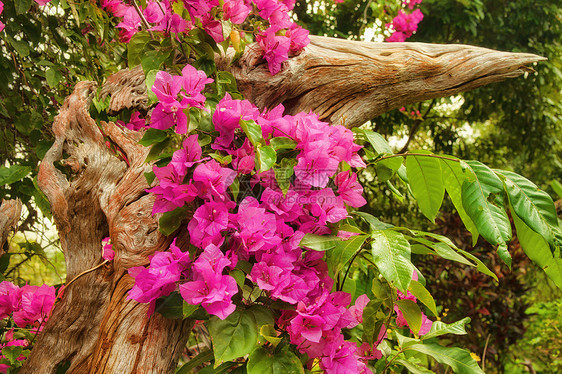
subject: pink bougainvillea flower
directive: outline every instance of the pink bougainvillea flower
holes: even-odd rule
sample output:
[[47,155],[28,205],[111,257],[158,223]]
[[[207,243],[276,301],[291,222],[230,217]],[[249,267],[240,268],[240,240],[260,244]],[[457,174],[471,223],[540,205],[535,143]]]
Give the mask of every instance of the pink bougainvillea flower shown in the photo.
[[235,204],[231,202],[229,204],[212,202],[212,201],[202,205],[195,211],[193,216],[188,225],[188,230],[190,234],[191,243],[196,246],[202,248],[209,246],[211,244],[219,246],[223,243],[224,239],[221,233],[228,228],[229,218],[229,209]]
[[35,1],[38,5],[43,6],[49,3],[52,0],[35,0]]
[[102,240],[102,256],[105,260],[112,261],[114,258],[115,253],[113,249],[113,244],[112,246],[110,237],[107,237]]
[[193,182],[196,188],[198,189],[199,197],[210,200],[215,199],[223,201],[228,199],[226,192],[227,188],[232,184],[237,174],[233,169],[223,167],[215,160],[210,160],[208,162],[198,165],[193,172]]
[[234,311],[237,307],[231,302],[231,298],[239,291],[235,279],[228,275],[222,275],[223,269],[232,263],[223,255],[219,248],[211,244],[205,248],[203,252],[193,264],[194,281],[188,282],[180,286],[180,293],[187,302],[193,305],[201,304],[208,313],[218,316],[220,319],[224,319]]
[[21,290],[19,287],[8,281],[2,281],[0,284],[0,319],[3,319],[9,316],[13,311],[17,310],[20,302],[21,296]]
[[50,313],[55,301],[55,288],[45,285],[39,287],[27,285],[21,288],[21,301],[18,310],[14,311],[13,318],[17,326],[24,327],[29,324],[32,325],[36,323],[41,324],[44,322]]
[[137,12],[133,6],[129,6],[125,11],[123,19],[116,27],[121,28],[120,41],[128,43],[134,34],[140,31],[142,22],[140,17]]
[[338,194],[343,198],[344,202],[350,206],[355,207],[360,207],[366,204],[366,200],[362,197],[363,189],[360,183],[357,182],[357,175],[354,173],[347,172],[342,172],[336,175],[334,179],[335,184],[338,188]]
[[256,40],[261,48],[264,52],[264,58],[268,63],[269,70],[272,75],[276,75],[281,69],[283,62],[287,60],[291,44],[291,40],[289,37],[282,35],[276,35],[277,29],[270,27],[263,32],[256,35]]
[[251,7],[247,5],[243,0],[226,0],[223,5],[224,17],[225,19],[230,21],[235,24],[241,24],[245,21],[251,10]]
[[[0,0],[0,15],[2,14],[4,6],[4,5]],[[3,31],[4,27],[5,27],[4,22],[3,24],[0,20],[0,32]]]
[[309,31],[305,29],[294,23],[292,23],[285,35],[290,38],[290,52],[294,53],[299,51],[306,47],[310,42],[309,35]]

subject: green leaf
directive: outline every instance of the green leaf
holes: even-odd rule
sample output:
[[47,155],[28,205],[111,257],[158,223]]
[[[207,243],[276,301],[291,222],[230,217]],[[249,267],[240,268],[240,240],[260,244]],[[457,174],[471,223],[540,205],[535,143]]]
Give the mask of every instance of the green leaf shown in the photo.
[[485,374],[478,365],[476,361],[473,359],[468,351],[458,348],[453,347],[451,348],[441,346],[437,344],[414,344],[406,348],[409,350],[413,350],[430,356],[440,363],[445,364],[451,367],[455,373],[462,374]]
[[294,167],[297,163],[296,159],[292,158],[283,158],[280,163],[280,166],[274,168],[275,176],[276,180],[284,195],[287,193],[290,186],[291,178],[294,173]]
[[184,218],[186,218],[188,209],[185,205],[184,207],[177,208],[172,211],[163,213],[161,218],[159,220],[159,230],[163,235],[168,236],[175,232],[181,225]]
[[158,312],[166,318],[171,319],[184,319],[183,306],[184,300],[178,292],[172,292],[170,295],[158,298],[156,301],[155,312]]
[[477,227],[466,212],[462,204],[462,186],[465,180],[469,178],[468,174],[464,172],[459,162],[441,159],[442,175],[445,188],[455,208],[466,228],[472,235],[473,246],[475,245],[479,235]]
[[357,235],[359,236],[354,236],[347,240],[343,241],[336,241],[335,246],[332,250],[327,253],[327,261],[328,267],[332,270],[333,274],[337,274],[362,246],[368,236],[366,235]]
[[4,185],[8,185],[21,180],[25,177],[30,173],[32,169],[28,166],[17,165],[13,165],[9,167],[0,166],[0,186]]
[[458,252],[462,254],[469,259],[476,263],[476,267],[478,271],[491,277],[498,281],[496,274],[491,271],[482,261],[475,256],[468,252],[460,249],[458,249]]
[[176,370],[175,374],[188,374],[199,366],[203,364],[212,360],[213,358],[213,353],[210,349],[206,349],[201,352],[196,356],[192,358],[185,364],[180,368]]
[[32,1],[30,0],[18,0],[14,2],[16,13],[18,15],[26,14],[29,10],[31,6]]
[[160,50],[150,50],[144,52],[141,58],[141,63],[143,70],[145,74],[153,70],[160,70],[162,64],[166,61],[170,54],[170,52],[164,52]]
[[[147,91],[148,96],[151,103],[155,103],[158,102],[158,98],[154,92],[152,90],[152,86],[153,88],[155,82],[156,76],[159,70],[152,70],[146,73],[146,77],[145,82],[146,83]],[[190,123],[192,122],[194,121],[190,121]]]
[[300,247],[306,247],[313,250],[320,251],[326,251],[335,248],[336,242],[341,241],[337,236],[331,235],[318,235],[309,233],[304,236],[301,240],[299,244]]
[[393,152],[389,144],[383,136],[376,132],[369,130],[360,130],[365,135],[366,139],[373,147],[377,154],[392,154]]
[[511,226],[507,214],[503,208],[488,200],[491,194],[496,194],[503,191],[503,183],[492,170],[480,163],[470,161],[469,165],[476,179],[472,180],[465,180],[462,187],[462,194],[463,206],[469,216],[475,224],[483,238],[493,245],[499,245],[511,239]]
[[401,233],[389,230],[383,230],[381,231],[375,231],[372,235],[372,253],[374,262],[379,270],[386,280],[395,285],[399,290],[405,294],[412,278],[414,267],[411,261],[411,255],[410,244]]
[[257,124],[253,120],[247,121],[240,119],[239,123],[242,129],[254,147],[257,147],[258,143],[264,145],[264,142],[262,134],[261,127]]
[[418,305],[414,301],[407,299],[402,299],[400,300],[396,300],[396,304],[399,308],[413,333],[417,335],[418,334],[422,324],[422,314],[421,310]]
[[555,238],[562,237],[558,224],[558,220],[554,204],[550,196],[545,192],[539,189],[536,185],[525,178],[515,173],[507,171],[497,171],[504,179],[505,187],[512,210],[524,223],[534,231],[542,236],[550,244],[555,247]]
[[552,188],[560,200],[562,197],[562,185],[559,181],[555,180],[554,180],[550,182],[550,184]]
[[142,58],[145,45],[152,39],[147,31],[140,31],[133,36],[128,44],[128,49],[127,53],[128,63],[129,68],[132,68],[140,64]]
[[150,146],[161,142],[167,138],[167,131],[151,128],[149,128],[145,133],[139,143],[140,144],[144,146]]
[[12,365],[16,363],[18,357],[22,354],[23,348],[22,346],[7,346],[1,349],[2,355],[3,355],[9,360]]
[[277,347],[277,345],[282,341],[282,337],[278,337],[278,334],[274,327],[274,325],[262,325],[260,329],[260,335],[265,338],[268,342],[272,344],[273,347]]
[[371,231],[383,230],[394,227],[392,224],[389,224],[381,221],[377,218],[368,213],[357,211],[358,212],[354,212],[354,214],[360,217],[366,222],[368,223],[371,229]]
[[52,88],[56,87],[58,85],[62,78],[62,76],[61,72],[57,69],[53,67],[52,67],[47,70],[46,75],[47,84]]
[[418,281],[412,280],[409,287],[410,292],[421,302],[428,307],[431,312],[434,316],[438,315],[434,299],[427,289]]
[[397,359],[396,361],[397,363],[403,365],[410,372],[416,374],[429,374],[434,373],[434,372],[424,367],[418,365],[409,361],[402,359]]
[[197,305],[194,305],[187,303],[184,299],[182,306],[182,314],[184,319],[189,317],[201,306]]
[[407,175],[413,194],[417,201],[421,211],[427,218],[433,222],[441,206],[444,196],[445,188],[442,176],[441,164],[439,159],[427,156],[408,156],[406,162]]
[[285,149],[294,149],[296,146],[296,142],[293,140],[289,138],[285,137],[275,137],[271,139],[270,140],[270,145],[274,150]]
[[458,321],[451,324],[447,324],[440,321],[433,321],[430,331],[421,338],[423,340],[427,340],[446,334],[465,335],[467,333],[464,326],[472,320],[468,317],[466,317]]
[[547,275],[555,284],[558,288],[562,290],[562,258],[556,257],[549,260],[545,265],[544,270]]
[[[262,327],[266,325],[274,325],[275,321],[273,316],[272,311],[261,305],[255,304],[247,310],[253,314],[257,324],[257,329],[261,332]],[[267,343],[267,338],[262,336],[260,332],[258,335],[258,339],[257,344],[262,345]]]
[[370,300],[363,310],[363,341],[365,341],[372,345],[376,343],[383,323],[376,323],[383,320],[379,318],[378,319],[377,315],[383,304],[383,300]]
[[304,373],[303,365],[297,356],[286,348],[283,349],[274,353],[269,352],[266,348],[260,347],[253,351],[248,358],[247,369],[248,374],[295,374]]
[[402,165],[403,157],[392,157],[388,158],[379,160],[375,163],[375,170],[378,178],[380,182],[385,182],[389,180],[397,171]]
[[214,347],[215,367],[226,361],[230,361],[238,358],[250,353],[256,344],[258,336],[257,324],[253,313],[245,310],[236,310],[223,320],[213,315],[209,321],[208,327]]
[[269,146],[257,146],[257,157],[259,162],[259,168],[260,172],[266,171],[272,168],[275,163],[277,159],[277,155],[275,150]]

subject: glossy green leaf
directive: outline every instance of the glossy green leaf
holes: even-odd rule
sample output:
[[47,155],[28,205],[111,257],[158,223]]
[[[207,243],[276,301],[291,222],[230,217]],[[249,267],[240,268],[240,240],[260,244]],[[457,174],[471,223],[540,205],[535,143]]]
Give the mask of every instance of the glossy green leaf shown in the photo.
[[184,319],[183,306],[184,300],[178,292],[172,292],[170,295],[162,297],[156,300],[155,312],[159,313],[165,317],[169,319]]
[[299,244],[300,247],[306,247],[313,250],[320,251],[326,251],[335,248],[336,244],[340,240],[337,236],[331,235],[326,235],[306,234],[301,240]]
[[153,70],[160,70],[163,63],[167,60],[170,55],[170,52],[164,52],[160,50],[150,50],[144,52],[141,58],[141,62],[142,68],[145,74]]
[[379,335],[382,324],[382,319],[377,316],[378,313],[381,309],[382,304],[383,306],[383,301],[375,299],[376,300],[370,300],[363,310],[363,341],[365,341],[372,345],[376,343]]
[[462,187],[462,194],[463,206],[469,216],[475,224],[483,238],[493,245],[499,245],[511,239],[511,227],[509,219],[504,209],[489,200],[491,194],[497,194],[503,192],[503,183],[491,169],[478,162],[470,161],[469,166],[476,179],[472,180],[465,180]]
[[60,82],[63,76],[59,70],[53,67],[52,67],[47,70],[45,77],[46,75],[46,80],[49,87],[53,88],[57,86]]
[[4,356],[9,360],[12,365],[16,362],[17,358],[21,355],[24,347],[22,346],[7,346],[3,348],[2,348],[1,352],[3,356]]
[[405,294],[412,278],[414,267],[411,261],[411,255],[410,244],[401,233],[389,230],[383,230],[379,231],[375,231],[372,235],[373,242],[371,247],[372,251],[373,261],[385,279],[396,286],[399,290]]
[[561,197],[562,199],[562,185],[558,180],[554,180],[550,182],[550,184],[552,188],[560,200]]
[[248,311],[237,309],[226,318],[222,320],[215,316],[212,316],[209,321],[208,328],[213,344],[215,363],[215,368],[224,362],[233,360],[243,356],[251,352],[256,344],[258,336],[257,324],[253,313]]
[[555,207],[551,197],[545,192],[539,189],[536,185],[525,178],[515,173],[507,171],[496,171],[504,178],[505,188],[509,198],[510,205],[514,213],[529,227],[534,231],[542,236],[550,245],[555,246],[555,238],[561,238],[562,234],[558,225],[558,220]]
[[400,299],[395,302],[398,307],[402,313],[405,319],[413,333],[417,335],[421,328],[422,322],[422,312],[417,303],[411,300],[407,299]]
[[272,344],[273,347],[277,347],[277,346],[282,340],[282,338],[278,336],[279,334],[275,329],[274,325],[262,325],[260,329],[260,335],[265,338],[268,342]]
[[160,130],[159,129],[149,128],[144,134],[142,138],[138,143],[144,146],[150,146],[154,144],[159,143],[166,139],[167,135],[166,131]]
[[544,237],[534,231],[528,226],[516,215],[512,215],[516,230],[517,236],[523,250],[530,259],[542,269],[553,256],[550,248]]
[[466,228],[472,235],[473,245],[475,245],[479,235],[477,227],[466,212],[462,204],[462,186],[465,180],[469,178],[468,174],[464,172],[459,162],[441,159],[442,173],[443,181],[446,191]]
[[14,2],[16,13],[17,15],[21,15],[27,13],[29,10],[31,6],[32,0],[18,0]]
[[465,256],[467,258],[476,263],[476,267],[478,271],[491,277],[498,281],[496,274],[491,271],[482,261],[475,256],[468,252],[460,249],[458,249],[458,252]]
[[404,366],[410,372],[416,374],[429,374],[434,373],[434,372],[424,367],[420,366],[415,363],[402,359],[396,359],[395,362]]
[[129,68],[132,68],[140,64],[142,58],[145,45],[152,39],[147,31],[140,31],[133,36],[128,44],[128,48],[127,55]]
[[449,324],[444,323],[440,321],[434,321],[431,328],[429,332],[420,338],[423,340],[427,340],[443,335],[448,334],[463,335],[467,334],[464,326],[472,320],[468,317],[463,318],[463,319],[453,323]]
[[459,348],[451,347],[444,347],[437,344],[413,344],[406,349],[426,354],[432,357],[440,363],[445,364],[451,367],[455,373],[462,374],[485,374],[474,359],[473,359],[468,351]]
[[393,152],[390,146],[384,137],[378,133],[370,130],[360,130],[364,134],[366,139],[373,147],[377,154],[392,154]]
[[15,165],[9,166],[11,167],[0,166],[0,186],[4,185],[8,185],[13,183],[19,181],[28,175],[32,170],[30,166]]
[[296,142],[293,140],[289,138],[285,137],[275,137],[269,140],[270,144],[270,145],[274,150],[285,149],[294,149],[296,146]]
[[[261,332],[262,327],[266,325],[274,325],[275,321],[271,310],[267,308],[262,305],[255,304],[248,309],[249,312],[253,313],[256,321],[257,325],[258,332]],[[267,343],[267,339],[260,334],[258,336],[257,344],[262,345]]]
[[239,122],[242,129],[247,136],[254,147],[257,147],[258,144],[264,144],[261,127],[257,124],[253,120],[247,121],[241,119]]
[[279,166],[274,168],[275,176],[277,183],[282,191],[284,195],[286,195],[291,184],[291,179],[294,173],[294,167],[297,163],[296,159],[290,158],[283,158],[281,161]]
[[273,353],[264,348],[260,347],[253,351],[248,358],[247,367],[247,374],[304,374],[304,368],[297,356],[286,348],[280,350]]
[[555,284],[558,288],[562,290],[562,258],[558,257],[553,257],[545,264],[544,270],[547,275]]
[[327,261],[328,267],[332,270],[333,274],[337,274],[362,246],[368,236],[366,235],[358,235],[350,238],[350,239],[343,241],[336,241],[335,246],[332,250],[327,253]]
[[379,160],[375,163],[375,170],[378,178],[380,182],[385,182],[392,178],[397,171],[402,165],[403,157],[390,157],[392,158],[387,158]]
[[361,218],[366,222],[368,223],[371,229],[371,231],[382,230],[383,230],[394,227],[392,224],[386,223],[381,221],[377,218],[370,214],[363,212],[358,211],[353,213]]
[[406,162],[407,175],[413,194],[416,199],[421,211],[427,218],[433,222],[441,206],[444,197],[445,187],[442,176],[441,164],[439,159],[427,156],[408,156]]
[[412,280],[409,287],[409,291],[422,303],[429,308],[429,309],[434,316],[438,315],[434,298],[432,296],[426,288],[418,281]]
[[187,213],[188,209],[184,205],[184,207],[177,208],[172,211],[163,213],[159,221],[159,230],[162,234],[166,236],[170,235],[176,231],[181,225],[183,220],[187,217]]
[[276,161],[277,157],[276,151],[272,147],[268,146],[258,146],[257,151],[257,156],[259,164],[259,168],[260,172],[266,171],[272,168]]
[[188,303],[184,300],[183,304],[182,305],[182,312],[183,318],[187,318],[191,316],[196,310],[200,308],[200,306],[198,305],[193,305]]

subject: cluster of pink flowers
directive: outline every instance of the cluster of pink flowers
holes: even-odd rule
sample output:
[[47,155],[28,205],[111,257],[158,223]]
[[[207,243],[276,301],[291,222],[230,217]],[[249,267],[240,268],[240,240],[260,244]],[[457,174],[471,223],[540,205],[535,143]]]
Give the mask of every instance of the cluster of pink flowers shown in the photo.
[[133,131],[138,131],[146,126],[146,120],[142,118],[141,117],[141,113],[139,112],[134,112],[133,114],[132,112],[130,119],[128,123],[126,123],[123,121],[119,120],[115,123],[126,128]]
[[196,69],[190,65],[187,65],[183,68],[181,76],[173,76],[163,71],[158,71],[152,90],[158,98],[159,102],[153,111],[151,117],[151,127],[156,129],[165,130],[175,125],[177,134],[186,134],[188,121],[187,114],[183,111],[189,107],[204,109],[205,96],[201,92],[207,84],[214,81],[206,77],[205,73]]
[[[423,14],[420,9],[417,9],[410,13],[399,10],[398,15],[388,24],[385,26],[388,28],[392,27],[393,32],[391,36],[386,39],[387,42],[404,42],[407,38],[411,37],[418,27],[419,22],[423,19]],[[420,4],[422,0],[404,0],[403,5],[412,10],[416,4]]]
[[[306,234],[328,234],[332,232],[331,226],[348,217],[347,208],[364,206],[363,190],[354,171],[337,171],[343,163],[353,167],[365,167],[357,152],[361,147],[353,142],[353,133],[342,126],[331,126],[312,114],[283,115],[282,105],[262,112],[247,100],[235,100],[227,93],[216,107],[211,119],[217,134],[211,146],[221,158],[204,157],[197,135],[187,136],[168,165],[153,168],[159,184],[148,190],[156,196],[153,214],[171,211],[188,203],[196,208],[187,226],[191,243],[198,251],[184,252],[173,241],[168,252],[157,252],[151,257],[149,266],[129,268],[129,274],[136,279],[128,298],[151,304],[149,314],[154,311],[156,299],[177,290],[188,304],[202,306],[208,313],[224,319],[236,309],[231,297],[239,292],[235,279],[227,274],[242,260],[250,262],[253,267],[247,277],[273,300],[279,300],[295,305],[295,310],[283,312],[276,324],[288,332],[292,343],[312,360],[318,358],[322,369],[334,373],[346,368],[347,372],[368,372],[364,362],[376,356],[376,348],[345,341],[342,329],[354,327],[362,321],[362,311],[368,300],[362,297],[350,309],[351,295],[344,292],[331,292],[334,286],[321,252],[308,250],[298,245]],[[285,190],[280,187],[274,169],[262,171],[255,161],[260,147],[271,147],[283,140],[289,147],[294,166],[290,172],[293,177]],[[160,74],[152,91],[163,92],[163,82],[174,82],[177,78]],[[230,190],[236,178],[239,182],[241,191],[250,195],[239,196],[237,202]],[[149,126],[162,129],[160,116],[155,108]],[[176,125],[176,133],[184,132],[178,124],[183,119],[172,115],[166,128]],[[247,138],[248,125],[261,129],[261,134]],[[197,72],[198,82],[207,82],[206,77]],[[177,95],[177,89],[169,88],[167,92]]]
[[236,25],[242,24],[253,10],[255,6],[260,17],[266,21],[267,28],[260,30],[256,38],[259,45],[262,49],[271,74],[275,74],[280,71],[283,61],[287,60],[290,54],[296,53],[304,48],[309,42],[309,32],[296,24],[291,19],[289,12],[294,8],[295,0],[226,0],[222,2],[215,0],[181,0],[189,14],[190,20],[183,19],[179,14],[175,13],[172,6],[178,0],[147,1],[145,8],[141,9],[125,3],[121,0],[102,0],[101,5],[115,16],[123,19],[116,27],[121,28],[120,39],[124,42],[129,42],[132,36],[148,25],[148,30],[162,32],[166,34],[174,33],[179,34],[188,32],[194,28],[199,27],[206,31],[218,44],[230,36],[225,34],[223,21],[228,21]]
[[21,288],[7,281],[0,282],[0,319],[6,318],[12,315],[15,324],[19,327],[24,327],[31,325],[38,327],[43,325],[50,313],[55,301],[55,288],[46,285],[38,286],[34,286],[26,285]]

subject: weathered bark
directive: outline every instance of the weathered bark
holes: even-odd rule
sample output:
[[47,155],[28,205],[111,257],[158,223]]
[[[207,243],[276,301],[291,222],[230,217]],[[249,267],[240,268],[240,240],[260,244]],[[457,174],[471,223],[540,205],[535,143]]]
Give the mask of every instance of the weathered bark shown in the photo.
[[[46,155],[41,165],[38,178],[40,186],[50,201],[65,257],[68,281],[101,263],[101,240],[106,236],[111,236],[116,254],[114,261],[81,276],[64,291],[64,296],[55,307],[22,372],[27,373],[54,373],[58,365],[67,361],[72,362],[68,373],[163,373],[173,371],[187,339],[192,322],[169,320],[157,314],[147,318],[147,305],[126,299],[128,290],[133,286],[133,280],[126,272],[129,267],[148,264],[148,255],[168,247],[169,239],[158,233],[156,220],[151,215],[153,197],[143,191],[148,187],[143,173],[151,169],[144,163],[148,150],[138,144],[139,134],[118,127],[112,123],[102,123],[103,129],[108,139],[126,154],[129,166],[106,146],[104,137],[89,113],[90,96],[96,87],[90,82],[81,82],[76,86],[75,91],[65,102],[53,125],[55,143]],[[69,174],[63,174],[56,165],[62,165]]]
[[[250,101],[262,109],[284,104],[286,114],[313,111],[326,121],[351,127],[359,126],[381,114],[408,104],[430,99],[449,96],[534,71],[528,65],[546,59],[535,54],[502,52],[478,47],[463,45],[442,45],[418,43],[376,43],[352,41],[327,37],[311,36],[311,43],[303,52],[285,62],[281,71],[272,77],[266,63],[261,57],[261,51],[256,44],[248,46],[240,59],[232,63],[232,54],[216,57],[218,69],[229,71],[235,76],[240,92]],[[142,71],[139,67],[130,71],[126,70],[115,74],[105,90],[114,92],[109,108],[114,112],[140,104],[141,108],[146,109],[147,97]]]
[[22,208],[22,204],[19,199],[13,200],[6,200],[2,199],[0,202],[0,257],[4,252],[3,247],[8,237],[9,233],[17,227],[17,224],[21,215]]
[[[65,102],[53,125],[55,142],[41,164],[38,181],[50,202],[65,254],[68,280],[81,276],[65,290],[64,295],[55,308],[22,371],[35,374],[54,373],[58,365],[70,360],[70,373],[164,373],[173,371],[192,326],[192,322],[168,320],[157,314],[147,318],[147,306],[126,299],[133,282],[127,271],[129,267],[147,265],[150,254],[168,247],[170,240],[159,233],[157,221],[151,214],[154,198],[145,192],[147,185],[144,174],[151,166],[144,163],[148,150],[137,143],[142,135],[109,123],[102,123],[100,130],[88,112],[90,97],[96,87],[90,82],[81,82]],[[524,65],[542,59],[534,55],[502,53],[466,46],[437,46],[414,44],[370,44],[313,37],[311,45],[301,54],[290,59],[278,75],[272,77],[252,45],[237,63],[229,65],[227,57],[218,57],[217,63],[234,74],[244,95],[261,108],[283,103],[289,113],[316,110],[324,120],[355,126],[387,110],[415,101],[448,95],[519,74],[525,70]],[[149,109],[142,69],[121,71],[109,78],[102,93],[111,96],[110,111],[118,111],[124,108]],[[114,261],[81,275],[102,263],[101,239],[111,235],[116,254]],[[105,145],[107,139],[126,154],[127,162]],[[188,239],[183,228],[177,243],[185,248]]]

